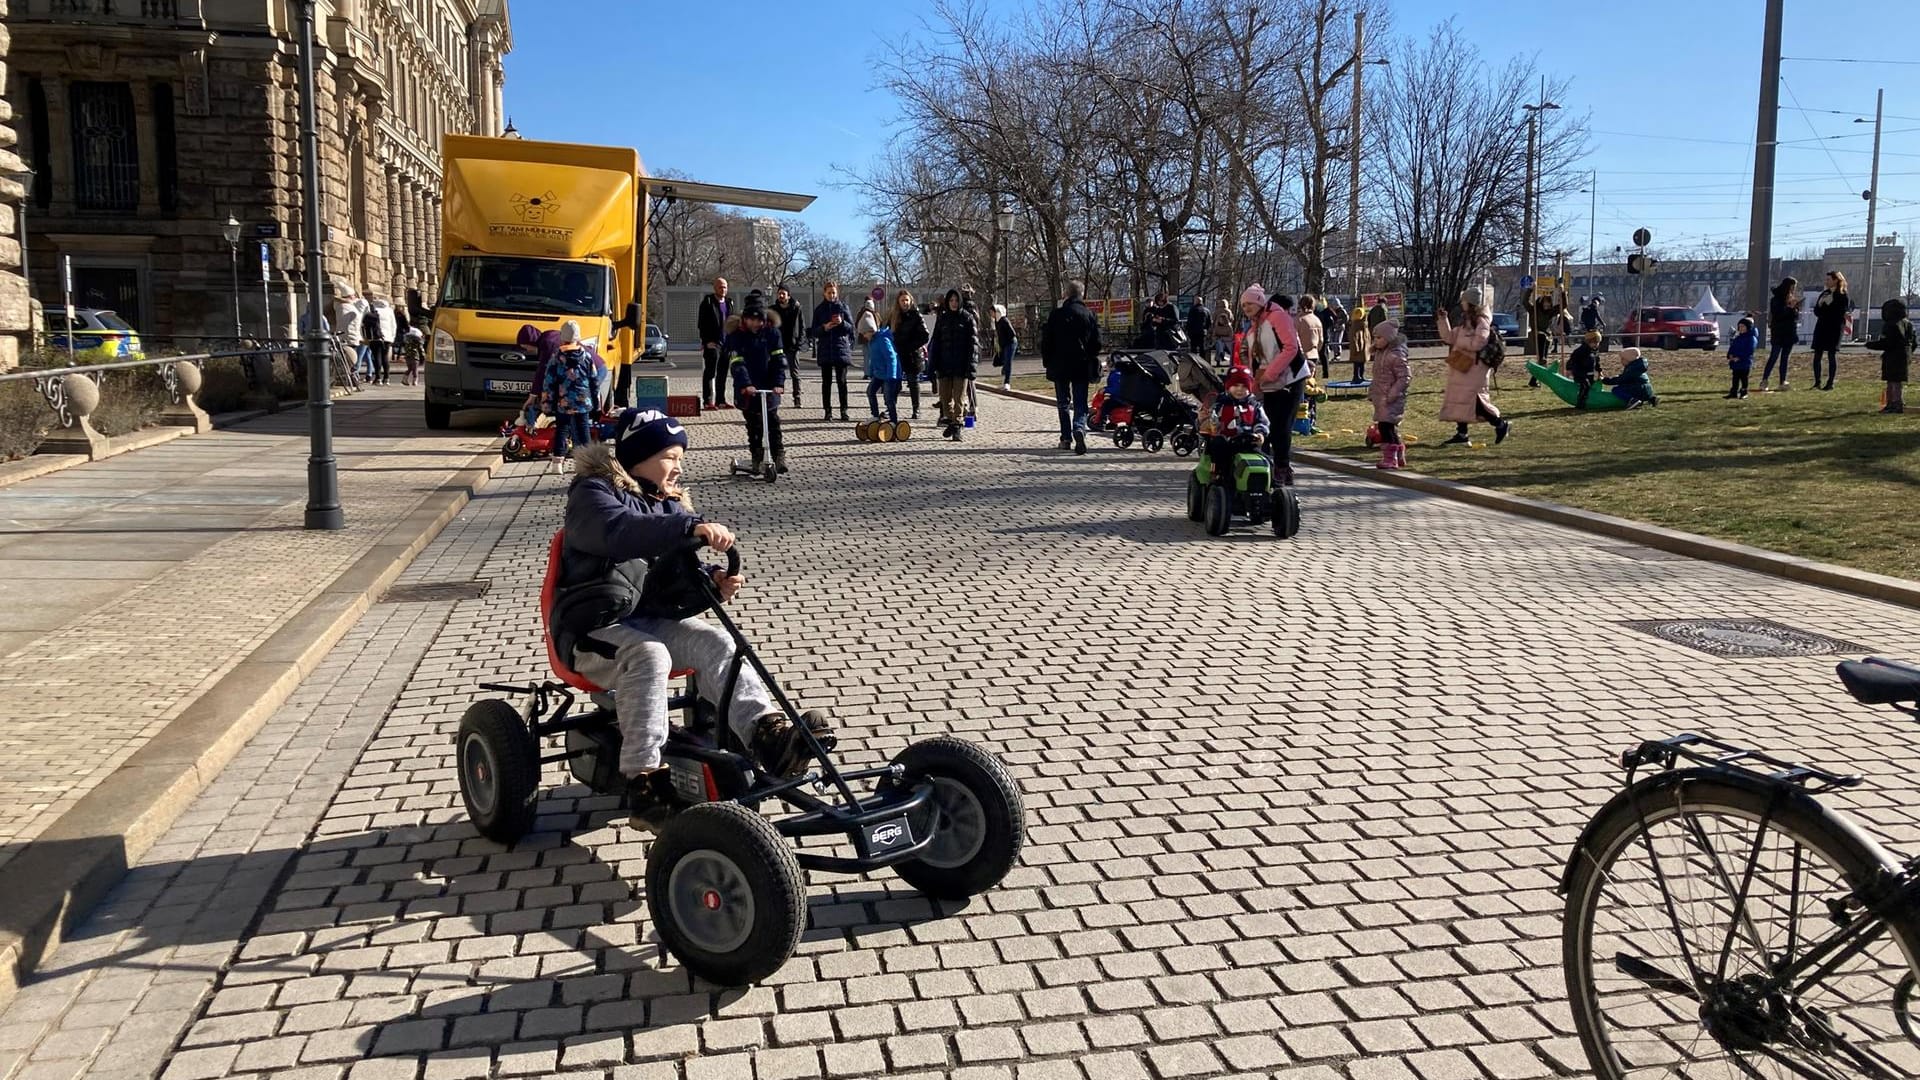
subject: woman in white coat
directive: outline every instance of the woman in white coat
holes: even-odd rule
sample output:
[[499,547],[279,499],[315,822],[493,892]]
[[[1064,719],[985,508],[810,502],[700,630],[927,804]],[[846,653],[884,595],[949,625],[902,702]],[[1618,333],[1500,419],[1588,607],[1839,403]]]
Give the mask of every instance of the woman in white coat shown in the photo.
[[1456,433],[1446,444],[1464,444],[1469,442],[1469,424],[1483,420],[1494,427],[1496,444],[1505,440],[1512,424],[1502,416],[1489,395],[1490,368],[1479,356],[1493,330],[1482,291],[1479,287],[1469,287],[1461,293],[1462,323],[1458,328],[1451,323],[1444,308],[1436,312],[1436,325],[1442,343],[1448,346],[1447,373],[1440,419],[1457,424]]

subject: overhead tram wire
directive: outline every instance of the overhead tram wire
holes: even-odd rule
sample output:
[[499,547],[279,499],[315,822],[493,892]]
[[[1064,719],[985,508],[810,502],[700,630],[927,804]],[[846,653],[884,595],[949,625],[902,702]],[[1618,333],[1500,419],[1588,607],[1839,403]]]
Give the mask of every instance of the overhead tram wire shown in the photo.
[[[1852,185],[1853,181],[1847,177],[1832,154],[1831,148],[1821,144],[1836,175],[1849,189],[1849,196],[1853,191]],[[1798,107],[1797,96],[1792,89],[1790,82],[1783,76],[1780,80],[1781,87],[1786,90],[1790,100]],[[1818,132],[1813,126],[1811,119],[1802,112],[1801,117],[1813,134],[1818,136]]]

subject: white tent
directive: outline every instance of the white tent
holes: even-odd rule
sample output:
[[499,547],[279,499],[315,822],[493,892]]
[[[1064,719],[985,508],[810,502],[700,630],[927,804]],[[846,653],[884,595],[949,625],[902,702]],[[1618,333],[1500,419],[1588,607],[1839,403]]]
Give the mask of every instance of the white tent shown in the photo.
[[1704,315],[1709,316],[1726,313],[1726,309],[1717,301],[1711,286],[1706,286],[1702,295],[1694,307]]

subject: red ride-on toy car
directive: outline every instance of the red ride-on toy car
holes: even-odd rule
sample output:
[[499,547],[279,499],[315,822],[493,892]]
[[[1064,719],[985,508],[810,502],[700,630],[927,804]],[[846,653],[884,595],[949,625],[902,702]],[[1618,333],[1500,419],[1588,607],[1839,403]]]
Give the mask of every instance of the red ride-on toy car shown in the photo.
[[[663,946],[691,972],[720,985],[745,985],[772,975],[790,958],[808,921],[804,869],[853,874],[891,868],[916,889],[935,898],[958,901],[995,887],[1013,867],[1024,843],[1024,809],[1018,789],[1000,761],[974,744],[944,735],[910,744],[883,767],[843,772],[832,759],[833,740],[816,737],[726,611],[693,543],[652,563],[641,591],[641,609],[683,619],[709,610],[734,641],[735,653],[719,702],[730,701],[743,664],[751,664],[791,722],[803,733],[818,769],[793,778],[758,773],[753,757],[691,686],[668,703],[682,721],[671,730],[662,755],[681,803],[651,844],[646,871],[646,902]],[[603,794],[623,794],[626,784],[617,767],[621,740],[614,697],[577,673],[558,652],[546,623],[557,580],[563,534],[554,534],[541,596],[541,617],[553,679],[530,685],[482,684],[481,690],[527,698],[525,711],[500,698],[478,700],[463,714],[455,738],[460,787],[469,817],[483,835],[510,845],[532,828],[543,766],[565,762],[575,780]],[[787,838],[843,836],[852,853],[794,852]],[[773,819],[761,814],[763,803],[792,811]],[[739,573],[740,548],[728,551],[729,572]],[[857,795],[853,784],[873,781],[872,794]],[[588,696],[590,707],[576,711],[577,693]],[[547,739],[562,745],[543,753]]]

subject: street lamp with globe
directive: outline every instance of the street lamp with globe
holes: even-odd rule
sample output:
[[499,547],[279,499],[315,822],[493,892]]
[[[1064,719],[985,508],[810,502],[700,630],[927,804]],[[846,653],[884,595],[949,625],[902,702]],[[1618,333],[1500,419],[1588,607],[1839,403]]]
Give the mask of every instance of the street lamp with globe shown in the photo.
[[234,336],[237,344],[243,333],[240,306],[240,295],[238,287],[237,260],[237,248],[242,229],[241,223],[230,213],[229,217],[222,227],[222,234],[230,248],[230,262],[234,316]]

